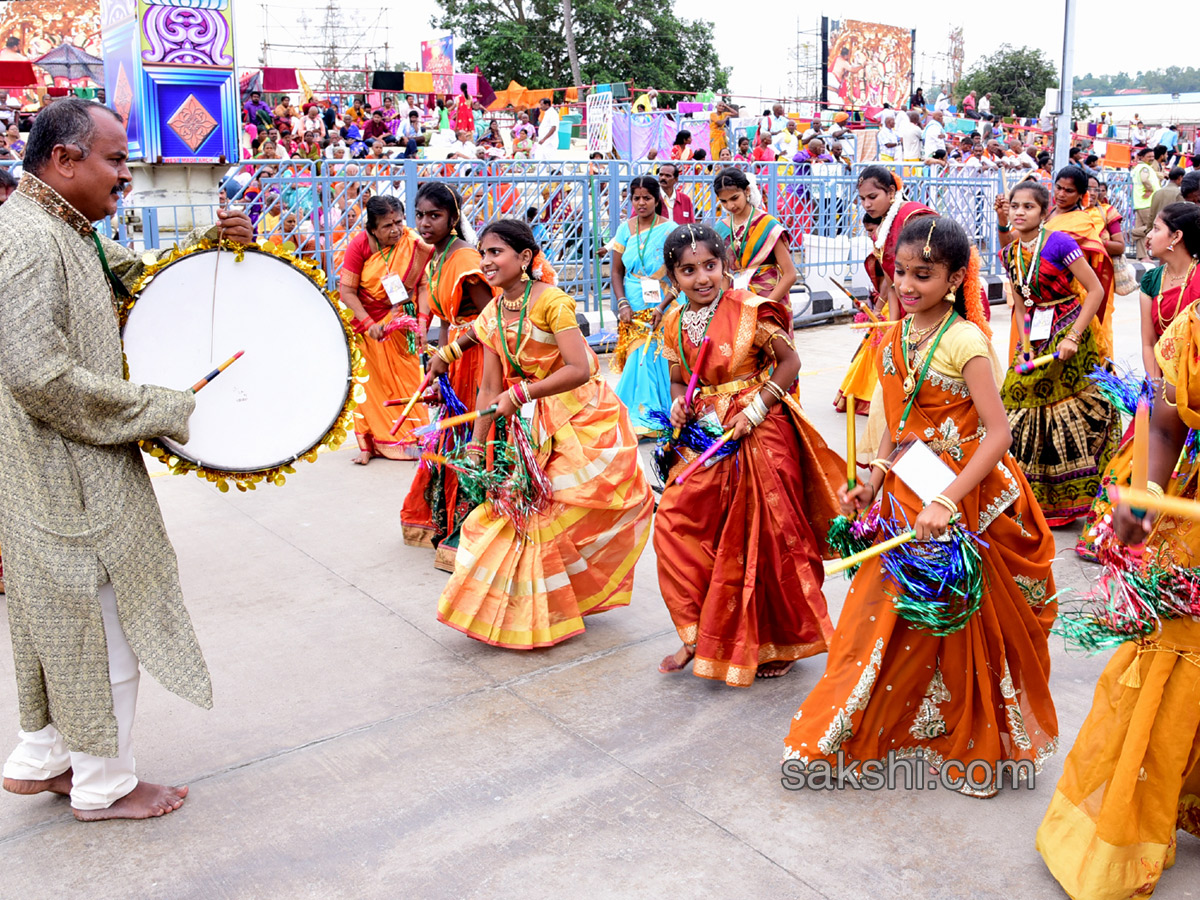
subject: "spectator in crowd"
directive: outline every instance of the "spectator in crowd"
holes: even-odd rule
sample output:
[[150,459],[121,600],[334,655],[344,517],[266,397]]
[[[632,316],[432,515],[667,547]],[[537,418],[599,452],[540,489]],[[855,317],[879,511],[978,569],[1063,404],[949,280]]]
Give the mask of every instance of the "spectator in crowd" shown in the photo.
[[685,161],[692,158],[692,152],[690,148],[692,137],[690,130],[682,129],[675,136],[670,153],[670,158],[679,161]]
[[819,118],[814,118],[809,128],[804,131],[801,137],[801,144],[805,146],[815,138],[820,138],[824,141],[823,126]]
[[769,128],[772,138],[785,130],[790,119],[785,114],[784,107],[780,102],[773,105],[769,119]]
[[795,120],[789,119],[784,130],[775,136],[771,146],[777,157],[781,156],[789,158],[799,150],[799,139],[796,133],[797,127]]
[[777,156],[772,147],[772,136],[770,131],[760,131],[758,134],[758,145],[756,146],[752,155],[753,161],[760,162],[774,162]]
[[925,127],[923,135],[923,152],[925,158],[932,158],[937,150],[946,150],[945,133],[943,123],[944,115],[942,111],[936,110],[929,116],[929,120]]
[[991,118],[991,97],[990,92],[984,94],[982,98],[980,98],[978,106],[978,111],[981,118]]
[[838,166],[842,174],[848,174],[852,168],[852,162],[848,157],[844,155],[844,146],[841,141],[834,140],[830,145],[829,152],[832,158],[833,163]]
[[6,134],[8,146],[13,152],[18,159],[23,159],[26,142],[21,139],[18,125],[14,123],[8,126]]
[[904,163],[909,164],[919,163],[922,158],[922,130],[920,125],[921,113],[916,109],[912,109],[905,115],[900,115],[897,120],[896,127],[896,132],[900,139]]
[[261,129],[270,127],[272,123],[272,110],[269,104],[262,101],[260,92],[252,90],[249,101],[243,107],[245,122],[254,124]]
[[1182,200],[1182,181],[1186,173],[1182,167],[1176,166],[1169,171],[1167,179],[1154,194],[1151,201],[1149,218],[1152,224],[1157,219],[1159,214],[1164,207],[1172,203]]
[[357,96],[353,100],[351,108],[347,110],[344,119],[347,125],[353,124],[363,128],[368,118],[368,114],[365,108],[364,101],[361,96]]
[[881,126],[877,134],[878,160],[886,164],[901,161],[903,153],[900,140],[895,130],[895,113],[888,111],[883,116]]
[[382,110],[376,110],[372,112],[370,119],[363,128],[363,138],[368,141],[372,140],[381,139],[389,133],[387,125],[383,115]]
[[950,98],[946,90],[946,86],[944,85],[939,89],[939,93],[935,101],[935,112],[945,113],[949,111],[950,103]]
[[0,205],[2,205],[16,189],[18,184],[11,171],[10,167],[0,167]]
[[448,158],[455,159],[475,159],[477,155],[477,148],[472,139],[472,131],[465,129],[460,129],[456,134],[456,139],[450,146],[448,152]]
[[558,147],[560,118],[558,112],[553,107],[550,99],[543,97],[539,104],[540,110],[537,141],[535,147],[536,158],[545,159],[553,156]]
[[1136,162],[1131,171],[1132,191],[1132,202],[1136,219],[1132,233],[1135,243],[1135,255],[1138,260],[1147,261],[1146,239],[1153,225],[1154,219],[1151,213],[1151,209],[1154,193],[1160,188],[1160,180],[1153,166],[1153,151],[1147,147],[1136,152]]
[[924,110],[926,106],[926,101],[923,92],[923,88],[918,87],[910,99],[910,110]]
[[324,122],[321,117],[319,108],[314,104],[309,106],[306,114],[302,122],[302,133],[305,139],[320,141],[325,138],[327,133]]
[[[679,189],[678,182],[679,167],[673,163],[665,163],[660,166],[658,176],[666,216],[679,225],[692,224],[696,221],[692,199],[683,191]],[[765,136],[769,143],[770,138],[769,134]]]
[[752,158],[751,142],[749,137],[744,135],[738,138],[737,145],[737,152],[734,157],[734,161],[750,162]]
[[976,120],[980,118],[979,114],[976,107],[976,92],[971,89],[963,99],[962,106],[964,116],[969,119]]

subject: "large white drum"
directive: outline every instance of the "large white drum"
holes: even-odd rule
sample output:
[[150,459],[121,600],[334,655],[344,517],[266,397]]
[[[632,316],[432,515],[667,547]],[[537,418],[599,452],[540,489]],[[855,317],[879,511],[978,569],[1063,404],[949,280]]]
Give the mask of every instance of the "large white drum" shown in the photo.
[[138,295],[122,331],[130,381],[186,390],[239,350],[243,356],[197,394],[187,444],[159,439],[171,452],[201,468],[232,473],[256,473],[289,464],[321,443],[342,415],[352,387],[352,360],[349,340],[336,307],[316,283],[288,261],[250,247],[239,262],[232,251],[204,250],[183,256],[161,269]]

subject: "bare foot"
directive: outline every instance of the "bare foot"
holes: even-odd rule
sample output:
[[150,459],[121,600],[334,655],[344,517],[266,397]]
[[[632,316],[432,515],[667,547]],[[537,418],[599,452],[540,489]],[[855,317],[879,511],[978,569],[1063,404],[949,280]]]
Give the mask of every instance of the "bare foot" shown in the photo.
[[365,466],[371,461],[372,455],[369,451],[362,451],[352,462],[356,465],[360,465]]
[[794,661],[774,661],[759,666],[756,673],[756,678],[775,678],[784,676],[791,670],[794,665]]
[[188,786],[177,787],[140,782],[131,793],[116,801],[107,808],[94,810],[72,810],[75,817],[81,821],[97,821],[111,819],[142,819],[162,816],[180,808],[189,792]]
[[72,771],[69,767],[65,772],[52,778],[44,780],[21,780],[4,778],[2,784],[4,790],[18,795],[32,795],[47,792],[63,795],[69,795],[72,784]]
[[695,647],[684,644],[675,654],[666,657],[659,663],[659,672],[665,674],[670,674],[682,671],[693,658],[695,654]]

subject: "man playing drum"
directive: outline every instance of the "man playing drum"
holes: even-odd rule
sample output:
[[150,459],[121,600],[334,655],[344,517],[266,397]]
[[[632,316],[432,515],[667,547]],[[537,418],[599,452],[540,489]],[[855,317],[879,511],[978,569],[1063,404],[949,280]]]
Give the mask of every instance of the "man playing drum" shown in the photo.
[[[137,781],[129,743],[141,665],[169,690],[204,708],[211,707],[211,683],[181,596],[176,560],[136,440],[166,435],[186,442],[194,400],[190,393],[124,381],[116,306],[142,267],[141,257],[97,235],[90,223],[112,216],[130,177],[125,127],[117,115],[102,105],[73,98],[60,100],[39,113],[28,140],[24,176],[17,191],[0,210],[0,279],[7,289],[0,311],[0,545],[4,547],[9,617],[20,708],[20,743],[3,768],[3,788],[17,794],[66,793],[79,820],[158,817],[181,807],[189,789]],[[243,213],[219,211],[220,233],[235,243],[253,242],[251,223]]]

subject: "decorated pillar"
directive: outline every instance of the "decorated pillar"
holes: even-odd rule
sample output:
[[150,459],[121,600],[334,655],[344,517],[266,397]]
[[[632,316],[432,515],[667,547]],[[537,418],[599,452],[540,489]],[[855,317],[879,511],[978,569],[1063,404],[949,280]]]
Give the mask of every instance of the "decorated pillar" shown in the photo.
[[151,163],[222,163],[239,159],[240,108],[237,78],[234,62],[231,0],[102,0],[102,21],[107,103],[126,121],[131,158]]

